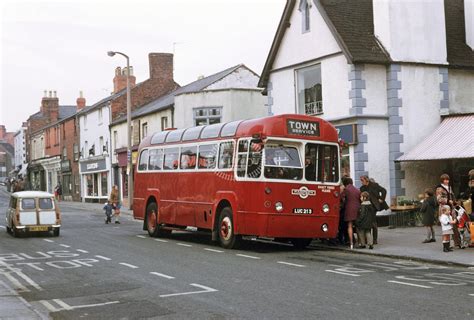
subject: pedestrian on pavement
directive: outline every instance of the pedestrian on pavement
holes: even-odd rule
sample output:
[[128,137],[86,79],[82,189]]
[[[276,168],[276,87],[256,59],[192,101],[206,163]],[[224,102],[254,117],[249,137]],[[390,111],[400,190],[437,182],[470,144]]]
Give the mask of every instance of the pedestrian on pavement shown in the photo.
[[57,200],[60,201],[61,201],[62,191],[62,187],[60,182],[58,182],[57,186],[55,188],[55,195]]
[[357,218],[360,206],[360,191],[353,186],[353,181],[351,177],[347,177],[343,179],[344,189],[342,193],[342,197],[344,202],[344,220],[347,225],[347,231],[349,239],[350,248],[353,249],[354,245],[354,223]]
[[109,203],[112,205],[112,209],[114,210],[114,216],[115,224],[120,224],[119,218],[120,216],[120,210],[121,206],[120,204],[119,197],[118,186],[116,185],[115,184],[112,188],[112,190],[109,197]]
[[106,217],[105,222],[106,224],[111,223],[111,219],[113,211],[112,205],[108,202],[106,202],[103,208],[104,212],[105,210]]
[[374,222],[376,214],[375,208],[370,201],[370,195],[366,190],[360,194],[360,199],[361,203],[358,216],[355,222],[358,230],[358,236],[360,239],[360,244],[358,248],[366,248],[366,243],[369,247],[369,249],[373,249],[373,238],[371,232]]
[[[451,209],[454,207],[454,203],[455,199],[454,194],[450,185],[450,178],[448,174],[442,174],[440,177],[440,183],[436,189],[436,196],[439,203],[440,209],[442,205],[448,205]],[[456,223],[452,228],[453,234],[454,245],[461,248],[461,241],[460,234]],[[455,218],[455,213],[452,209],[452,218]]]
[[[389,209],[389,207],[385,200],[387,192],[386,189],[381,186],[373,180],[371,182],[367,175],[363,175],[359,177],[362,184],[360,188],[360,192],[369,192],[369,200],[374,207],[376,212]],[[374,244],[378,244],[378,230],[376,218],[373,221],[373,226],[372,230],[373,234],[373,240]]]
[[470,219],[469,216],[463,206],[461,200],[456,200],[458,201],[455,201],[454,211],[456,215],[455,221],[456,219],[457,223],[457,228],[460,234],[461,249],[463,249],[469,246],[471,237],[469,230],[469,223]]
[[422,214],[422,223],[426,228],[426,232],[427,238],[422,242],[425,243],[436,242],[435,237],[434,227],[433,226],[435,222],[435,218],[437,217],[436,208],[436,201],[434,195],[433,189],[427,188],[424,193],[424,199],[420,211]]
[[14,186],[14,192],[24,191],[24,183],[22,178],[19,178],[16,182]]
[[451,212],[451,207],[448,205],[442,205],[440,209],[441,211],[441,215],[439,219],[441,223],[442,230],[443,252],[448,252],[453,250],[450,246],[450,238],[452,234],[453,236],[453,227],[456,223],[456,221],[452,219]]

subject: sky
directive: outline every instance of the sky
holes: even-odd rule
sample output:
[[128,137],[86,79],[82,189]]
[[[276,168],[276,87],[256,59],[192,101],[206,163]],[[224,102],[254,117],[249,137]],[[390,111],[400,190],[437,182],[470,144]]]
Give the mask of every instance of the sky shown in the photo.
[[149,78],[148,53],[153,52],[174,53],[174,80],[182,86],[196,80],[200,75],[207,76],[242,63],[257,73],[261,74],[285,5],[285,0],[138,0],[132,1],[94,0],[2,0],[0,4],[0,124],[6,125],[7,131],[16,131],[29,116],[39,111],[44,90],[57,91],[60,105],[75,105],[81,90],[89,106],[108,96],[113,90],[114,71],[117,66],[125,67],[126,59],[120,56],[108,57],[107,51],[119,51],[128,55],[138,83]]

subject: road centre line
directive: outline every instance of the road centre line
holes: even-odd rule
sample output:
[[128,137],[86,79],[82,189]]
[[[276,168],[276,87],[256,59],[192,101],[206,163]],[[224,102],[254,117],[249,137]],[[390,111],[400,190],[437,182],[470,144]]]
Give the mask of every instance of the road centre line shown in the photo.
[[291,266],[300,267],[305,267],[307,266],[303,265],[292,263],[281,261],[277,261],[277,263]]
[[428,289],[430,289],[434,287],[427,286],[416,284],[409,283],[397,281],[392,280],[388,280],[387,282],[394,283],[398,284],[411,286],[423,288]]
[[151,272],[149,273],[160,277],[162,277],[168,279],[175,279],[175,277],[169,276],[161,273],[155,272]]
[[339,271],[333,270],[326,270],[324,271],[329,272],[345,275],[350,276],[358,277],[361,275],[347,273]]
[[54,241],[49,239],[42,239],[47,242],[54,243]]
[[59,245],[66,248],[70,248],[70,246],[69,245],[61,244]]
[[109,261],[113,259],[106,257],[99,255],[95,255],[95,257],[105,260]]
[[241,254],[236,254],[236,256],[245,257],[243,258],[258,259],[262,259],[259,257],[253,256]]
[[145,239],[148,238],[143,235],[137,235],[136,237],[144,239]]
[[80,249],[75,250],[82,253],[90,253],[88,251]]
[[126,263],[118,263],[124,266],[126,266],[133,269],[140,268],[137,266]]
[[204,248],[204,250],[212,252],[221,253],[222,253],[225,251],[219,250],[208,248]]
[[181,243],[176,243],[177,245],[187,247],[192,247],[192,245]]
[[192,286],[200,288],[205,290],[199,291],[190,292],[178,293],[161,295],[158,297],[169,297],[173,296],[186,295],[204,293],[213,292],[217,292],[218,290],[212,288],[197,284],[189,284]]
[[163,242],[167,243],[168,241],[169,240],[157,239],[153,239],[158,242]]

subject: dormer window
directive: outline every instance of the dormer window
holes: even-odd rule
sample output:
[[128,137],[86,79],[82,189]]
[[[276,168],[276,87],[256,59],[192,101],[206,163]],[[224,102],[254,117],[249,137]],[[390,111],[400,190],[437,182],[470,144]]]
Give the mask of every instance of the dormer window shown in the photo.
[[312,0],[301,0],[300,2],[299,11],[301,12],[302,24],[302,33],[305,33],[310,31],[310,6],[311,8],[310,1]]

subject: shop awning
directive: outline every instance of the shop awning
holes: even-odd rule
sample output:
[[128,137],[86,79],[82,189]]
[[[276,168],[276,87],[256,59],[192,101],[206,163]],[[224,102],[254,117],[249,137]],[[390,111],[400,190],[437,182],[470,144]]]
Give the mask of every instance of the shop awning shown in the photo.
[[474,114],[470,115],[456,116],[445,118],[437,128],[414,148],[397,159],[396,161],[413,161],[432,160],[453,159],[474,158]]

